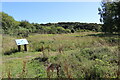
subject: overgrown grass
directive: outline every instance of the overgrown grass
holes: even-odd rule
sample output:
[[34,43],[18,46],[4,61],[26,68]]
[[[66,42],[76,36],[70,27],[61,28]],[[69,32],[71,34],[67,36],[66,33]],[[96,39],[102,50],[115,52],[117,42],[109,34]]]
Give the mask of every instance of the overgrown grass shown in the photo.
[[[43,65],[40,64],[36,61],[32,62],[34,61],[30,61],[25,59],[13,59],[15,60],[10,60],[5,62],[5,65],[3,62],[2,76],[4,78],[8,78],[8,71],[10,71],[10,74],[11,78],[29,78],[42,77],[40,78],[44,77],[42,78],[46,77],[45,69]],[[26,63],[23,62],[26,61]]]
[[[107,37],[108,36],[93,36],[102,33],[88,32],[79,32],[81,33],[61,34],[34,34],[30,35],[27,39],[29,42],[28,48],[28,52],[23,52],[25,51],[19,52],[15,52],[13,55],[13,51],[12,53],[11,49],[17,49],[17,47],[15,43],[14,42],[15,37],[13,37],[5,35],[3,39],[3,64],[3,68],[2,66],[3,72],[3,78],[11,77],[15,78],[16,77],[36,78],[34,77],[41,78],[47,78],[46,68],[47,68],[49,63],[62,65],[61,66],[60,71],[60,77],[65,78],[87,78],[91,79],[98,78],[117,78],[118,68],[118,42],[119,38],[115,35]],[[56,76],[56,72],[53,72],[53,74],[52,78],[59,78]],[[6,52],[10,52],[10,55],[4,55]],[[25,76],[21,75],[22,72],[24,72]],[[7,44],[11,45],[12,46],[7,46]],[[9,42],[7,41],[8,39],[9,41]],[[90,35],[93,34],[95,35]]]

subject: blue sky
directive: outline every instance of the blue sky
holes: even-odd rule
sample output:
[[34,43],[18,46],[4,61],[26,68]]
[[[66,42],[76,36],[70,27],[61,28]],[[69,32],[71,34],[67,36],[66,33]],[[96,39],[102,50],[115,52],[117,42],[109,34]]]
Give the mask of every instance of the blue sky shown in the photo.
[[2,11],[10,15],[11,17],[12,15],[14,19],[18,21],[25,20],[26,20],[32,23],[32,22],[37,23],[47,23],[52,22],[50,23],[63,22],[79,22],[96,23],[100,23],[99,18],[100,18],[98,14],[98,7],[100,7],[100,2],[2,2]]

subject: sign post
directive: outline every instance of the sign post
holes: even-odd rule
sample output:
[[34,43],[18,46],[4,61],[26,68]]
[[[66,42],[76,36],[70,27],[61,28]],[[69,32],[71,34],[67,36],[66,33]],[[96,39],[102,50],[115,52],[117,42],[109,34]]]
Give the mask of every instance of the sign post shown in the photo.
[[20,53],[21,49],[21,45],[18,45],[18,50]]
[[18,50],[20,53],[21,49],[21,45],[24,45],[24,51],[27,51],[27,47],[28,41],[25,39],[17,39],[15,40],[17,45],[18,45]]
[[24,47],[24,51],[27,51],[27,45],[25,43]]

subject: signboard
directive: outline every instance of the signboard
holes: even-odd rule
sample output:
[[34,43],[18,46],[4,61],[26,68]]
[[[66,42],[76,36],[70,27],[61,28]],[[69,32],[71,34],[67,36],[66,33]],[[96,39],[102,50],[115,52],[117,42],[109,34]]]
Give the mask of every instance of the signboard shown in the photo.
[[17,45],[23,45],[28,44],[28,41],[25,39],[17,39],[15,40]]

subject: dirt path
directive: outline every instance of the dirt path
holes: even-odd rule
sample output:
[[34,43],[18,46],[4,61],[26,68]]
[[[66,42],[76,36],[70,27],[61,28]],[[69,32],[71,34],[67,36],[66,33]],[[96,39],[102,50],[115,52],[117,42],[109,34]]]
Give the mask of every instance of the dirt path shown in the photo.
[[[8,58],[6,57],[7,58],[2,58],[2,60],[0,62],[1,64],[6,62],[10,60],[22,59],[29,60],[33,59],[40,56],[44,56],[42,54],[40,55],[41,54],[32,56],[19,57]],[[48,56],[55,56],[63,53],[53,52],[48,54],[50,55]]]
[[9,61],[7,60],[12,60],[21,59],[30,60],[38,56],[39,56],[41,55],[37,55],[35,56],[27,56],[20,58],[19,57],[11,58],[5,59],[7,58],[2,59],[2,63]]

